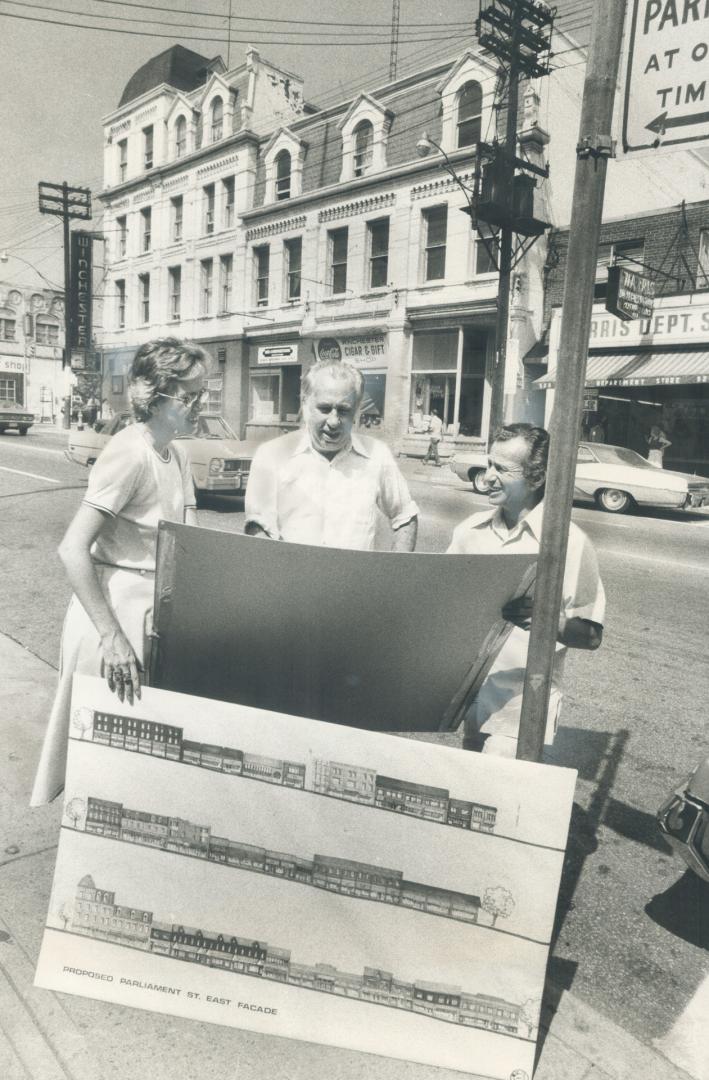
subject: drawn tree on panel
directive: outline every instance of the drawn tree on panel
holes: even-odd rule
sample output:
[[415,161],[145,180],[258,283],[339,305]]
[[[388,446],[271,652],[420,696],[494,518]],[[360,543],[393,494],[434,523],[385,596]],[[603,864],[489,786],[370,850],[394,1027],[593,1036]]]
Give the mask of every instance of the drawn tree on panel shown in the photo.
[[85,819],[87,809],[84,800],[76,796],[68,802],[63,813],[75,829],[78,826],[79,822]]
[[501,886],[486,888],[481,905],[486,912],[492,916],[492,926],[494,927],[498,917],[508,918],[514,910],[515,906],[515,900],[511,893],[505,888]]
[[74,711],[71,722],[71,726],[80,733],[80,737],[83,739],[86,733],[92,729],[93,725],[93,711],[85,707],[80,707]]
[[523,1003],[520,1014],[520,1020],[527,1028],[528,1037],[531,1037],[533,1029],[537,1027],[541,1008],[541,1001],[537,998],[529,998]]
[[59,918],[63,921],[63,929],[65,929],[73,914],[73,904],[69,901],[64,901],[57,913]]

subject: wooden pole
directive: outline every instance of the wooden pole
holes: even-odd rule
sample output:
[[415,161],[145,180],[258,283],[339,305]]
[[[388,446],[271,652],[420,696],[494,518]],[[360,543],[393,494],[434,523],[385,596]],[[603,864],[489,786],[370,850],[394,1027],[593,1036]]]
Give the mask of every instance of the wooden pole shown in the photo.
[[510,48],[512,58],[510,64],[503,158],[505,165],[507,187],[505,192],[507,208],[506,220],[500,231],[499,266],[499,278],[497,306],[495,353],[491,382],[490,420],[489,424],[488,447],[492,442],[495,431],[504,423],[504,411],[507,345],[509,329],[509,307],[512,261],[513,232],[510,221],[512,215],[513,187],[517,149],[517,138],[519,83],[520,74],[518,56],[521,19],[520,9],[515,5],[512,11],[513,24]]
[[576,459],[582,416],[583,394],[607,164],[612,149],[610,135],[626,4],[625,0],[594,0],[573,197],[554,405],[550,426],[551,444],[535,595],[517,753],[517,758],[535,761],[541,760],[558,628],[574,483]]

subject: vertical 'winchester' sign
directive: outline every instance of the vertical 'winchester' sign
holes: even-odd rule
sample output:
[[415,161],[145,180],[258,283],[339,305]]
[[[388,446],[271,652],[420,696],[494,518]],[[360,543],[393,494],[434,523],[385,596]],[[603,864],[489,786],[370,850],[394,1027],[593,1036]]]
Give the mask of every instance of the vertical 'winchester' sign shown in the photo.
[[92,331],[92,233],[81,230],[71,232],[71,275],[69,313],[69,346],[72,354],[79,353],[84,363],[91,347]]

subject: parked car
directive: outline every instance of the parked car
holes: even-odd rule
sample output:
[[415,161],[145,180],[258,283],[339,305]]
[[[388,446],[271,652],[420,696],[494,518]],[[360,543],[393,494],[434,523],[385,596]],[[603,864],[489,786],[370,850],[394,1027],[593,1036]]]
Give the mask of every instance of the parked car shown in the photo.
[[[657,468],[637,453],[626,448],[604,444],[583,442],[579,444],[575,477],[574,500],[594,502],[601,509],[610,513],[625,513],[635,506],[646,506],[682,508],[709,505],[709,478]],[[450,466],[461,480],[470,481],[477,492],[484,495],[488,489],[484,476],[487,465],[487,455],[483,450],[458,453],[450,460]]]
[[[244,493],[256,444],[238,439],[225,420],[217,414],[201,413],[199,417],[197,430],[194,435],[180,436],[185,442],[196,490],[199,494],[207,492],[229,494]],[[71,431],[65,454],[69,460],[84,466],[91,466],[111,437],[134,420],[131,413],[124,412],[107,421],[98,420],[93,427],[89,426]]]
[[0,434],[4,434],[9,429],[14,429],[18,430],[20,435],[25,436],[34,422],[34,415],[25,409],[25,407],[10,399],[0,399]]

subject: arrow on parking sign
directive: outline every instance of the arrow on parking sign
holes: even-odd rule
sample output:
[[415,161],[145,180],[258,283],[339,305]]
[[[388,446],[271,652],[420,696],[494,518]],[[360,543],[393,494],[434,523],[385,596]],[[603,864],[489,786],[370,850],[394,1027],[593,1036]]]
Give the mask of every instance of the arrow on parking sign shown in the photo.
[[645,126],[646,128],[659,135],[663,135],[668,128],[686,126],[709,122],[709,112],[689,114],[681,116],[669,117],[667,112],[663,112]]

